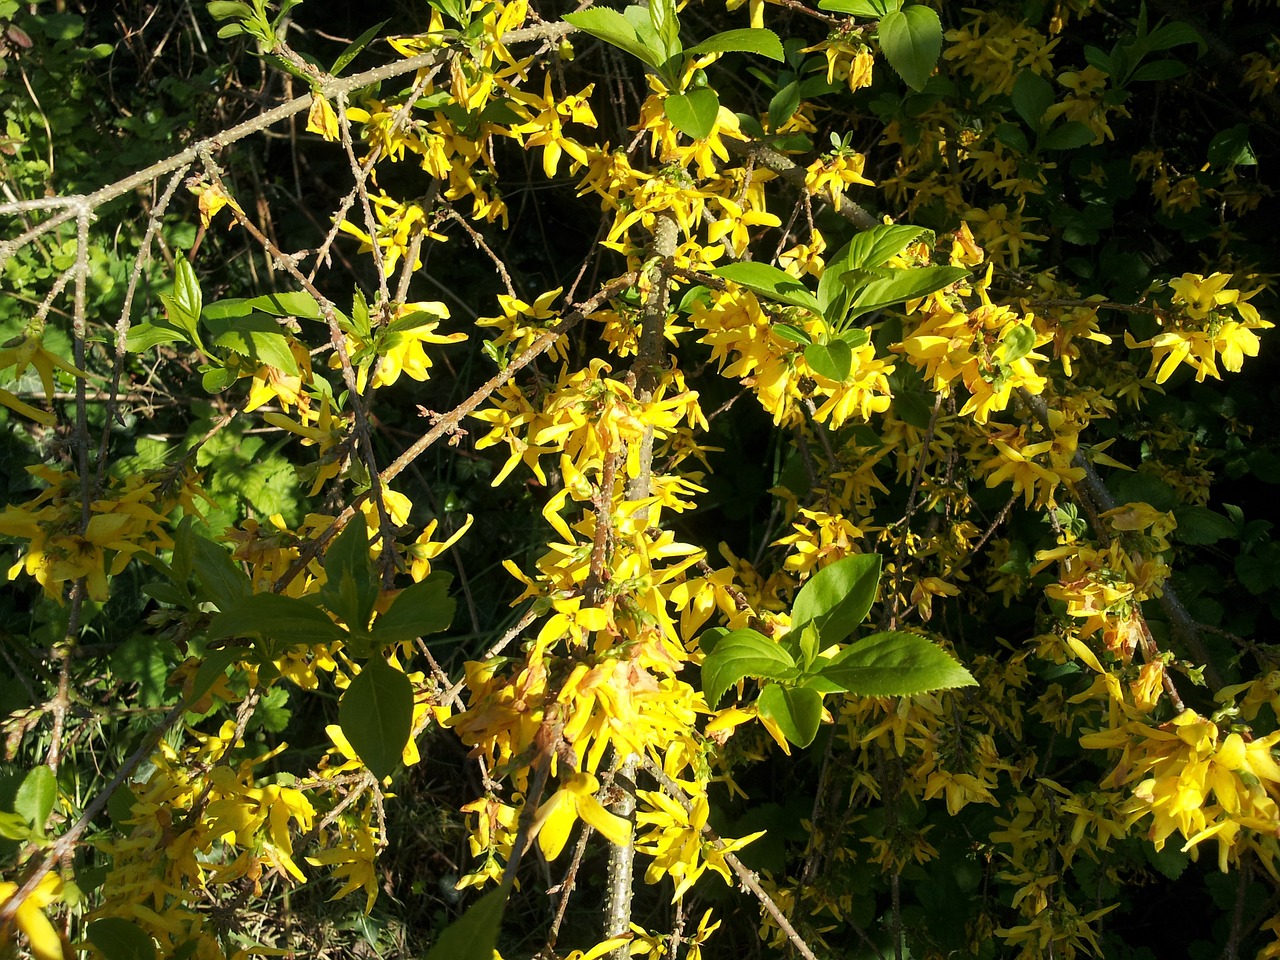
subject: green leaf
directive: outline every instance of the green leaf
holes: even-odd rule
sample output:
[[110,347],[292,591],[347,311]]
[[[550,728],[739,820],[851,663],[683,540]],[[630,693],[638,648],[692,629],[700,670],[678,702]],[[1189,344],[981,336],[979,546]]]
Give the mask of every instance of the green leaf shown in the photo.
[[792,612],[793,629],[809,622],[814,623],[820,634],[823,647],[844,641],[866,617],[876,596],[881,572],[881,557],[877,554],[863,554],[846,557],[826,566],[809,578],[796,597]]
[[801,282],[779,268],[763,263],[744,261],[712,269],[712,274],[737,283],[757,294],[789,305],[802,307],[820,315],[821,310],[815,297]]
[[186,258],[177,260],[173,292],[169,295],[161,295],[161,300],[165,308],[170,323],[187,334],[188,340],[203,349],[197,329],[202,307],[202,294],[194,270]]
[[786,123],[795,113],[801,101],[800,84],[796,81],[792,81],[784,86],[772,97],[768,106],[768,115],[771,130],[776,131]]
[[783,46],[778,36],[773,31],[762,28],[743,28],[720,32],[686,50],[687,54],[700,54],[714,52],[739,52],[754,53],[779,62],[784,60]]
[[221,610],[227,610],[236,603],[252,594],[252,584],[248,577],[236,564],[226,549],[202,536],[196,536],[193,543],[192,562],[195,572],[201,583],[206,598],[211,601]]
[[302,644],[308,645],[343,640],[349,635],[325,613],[305,600],[271,593],[260,593],[240,599],[212,619],[209,628],[210,639],[237,637],[258,637],[267,643],[266,655],[272,660],[290,646]]
[[414,694],[411,682],[404,674],[389,665],[380,657],[374,657],[352,681],[339,702],[339,724],[348,741],[366,767],[380,780],[390,775],[400,764],[403,750],[411,732]]
[[1019,324],[1012,327],[1001,341],[999,351],[1002,359],[1007,363],[1011,363],[1028,355],[1034,349],[1036,338],[1035,332],[1030,326]]
[[326,582],[320,591],[321,602],[354,630],[367,630],[380,591],[377,576],[369,556],[369,544],[366,524],[360,518],[348,523],[327,549],[324,562]]
[[40,838],[43,834],[35,834],[32,828],[26,819],[17,813],[0,811],[0,837],[9,840],[23,842]]
[[1208,48],[1206,41],[1192,26],[1184,22],[1170,22],[1159,27],[1144,38],[1143,45],[1148,52],[1156,52],[1191,43],[1197,47],[1197,55],[1202,55]]
[[325,319],[319,304],[312,295],[304,291],[267,294],[251,298],[227,298],[213,302],[204,308],[203,315],[206,320],[249,316],[255,311],[277,316],[289,316],[318,321]]
[[211,17],[216,20],[222,20],[234,18],[243,19],[252,18],[254,14],[253,9],[246,3],[235,0],[212,0],[207,5],[207,9]]
[[224,367],[209,364],[200,367],[202,388],[209,394],[218,394],[234,383],[237,378],[235,372]]
[[365,31],[344,50],[335,61],[329,72],[333,76],[338,76],[343,69],[376,37],[389,20],[384,20]]
[[1115,77],[1116,71],[1108,55],[1101,49],[1095,46],[1085,46],[1085,58],[1087,63],[1102,72],[1110,76]]
[[595,6],[588,9],[566,15],[563,19],[573,26],[595,37],[613,45],[634,56],[655,69],[666,59],[662,50],[649,48],[639,39],[636,29],[621,13],[605,7]]
[[793,629],[783,640],[784,644],[795,638],[797,651],[801,656],[801,665],[804,671],[808,671],[823,648],[818,628],[816,623],[809,621],[801,626],[798,632]]
[[795,661],[787,651],[773,641],[753,629],[745,628],[732,631],[718,638],[712,653],[706,655],[702,667],[702,684],[708,707],[715,709],[726,690],[747,676],[778,680],[793,679],[798,673]]
[[1026,135],[1021,126],[1009,122],[998,124],[994,131],[994,136],[998,141],[1018,154],[1028,154],[1030,150],[1030,145]]
[[501,886],[486,894],[469,907],[461,917],[443,930],[427,954],[425,960],[493,960],[508,892],[507,886]]
[[256,363],[268,365],[293,376],[298,375],[299,369],[295,358],[289,346],[289,340],[281,331],[280,325],[270,317],[260,314],[232,319],[210,319],[206,316],[205,325],[209,330],[213,344],[251,359]]
[[789,324],[778,322],[771,324],[771,329],[775,334],[784,339],[797,343],[806,345],[813,343],[812,339],[804,330]]
[[153,960],[157,955],[157,947],[151,937],[135,922],[117,917],[104,917],[91,922],[86,928],[87,938],[108,960]]
[[1180,61],[1173,59],[1163,59],[1142,64],[1132,74],[1129,78],[1129,82],[1156,82],[1176,78],[1189,72],[1187,66]]
[[190,710],[217,682],[220,677],[224,676],[228,666],[245,655],[246,651],[241,648],[228,647],[207,652],[203,661],[197,669],[187,701]]
[[1030,70],[1023,70],[1016,79],[1012,91],[1012,100],[1015,110],[1031,130],[1037,133],[1041,132],[1043,115],[1055,101],[1053,89],[1049,81]]
[[1145,840],[1141,844],[1142,851],[1150,864],[1164,876],[1170,880],[1176,881],[1184,872],[1190,861],[1189,853],[1184,852],[1175,844],[1167,844],[1161,851],[1156,851],[1153,844]]
[[1068,121],[1056,126],[1043,136],[1038,143],[1039,148],[1046,150],[1064,150],[1075,149],[1092,144],[1096,138],[1094,131],[1084,123],[1077,121]]
[[848,646],[821,670],[821,676],[839,685],[845,690],[858,696],[906,696],[934,690],[976,685],[972,675],[946,652],[926,638],[913,634],[895,631],[878,633]]
[[434,572],[427,578],[404,589],[398,594],[385,614],[378,618],[373,627],[372,634],[376,642],[387,644],[413,640],[430,633],[440,632],[448,628],[454,616],[456,602],[447,595],[453,576],[443,572]]
[[838,339],[844,342],[852,349],[858,349],[868,344],[871,338],[869,330],[861,328],[853,328],[840,334]]
[[909,225],[886,224],[877,226],[861,232],[854,236],[833,261],[839,271],[881,267],[923,235],[932,233],[925,228]]
[[820,10],[835,12],[871,20],[879,20],[892,11],[898,10],[901,5],[901,0],[820,0],[818,6]]
[[910,390],[905,390],[900,392],[895,391],[893,395],[893,410],[902,421],[921,430],[927,430],[932,419],[932,412],[933,406],[928,395],[920,391]]
[[1203,545],[1234,537],[1236,533],[1235,524],[1228,518],[1206,507],[1196,505],[1176,506],[1173,511],[1178,526],[1172,536],[1182,543],[1194,545]]
[[1208,161],[1212,166],[1221,168],[1236,165],[1257,165],[1257,158],[1249,139],[1250,127],[1246,124],[1238,124],[1231,128],[1220,132],[1213,137],[1208,148]]
[[822,694],[810,687],[785,687],[779,684],[768,684],[761,691],[757,703],[760,714],[773,720],[789,742],[805,748],[813,741],[820,723],[822,712]]
[[714,128],[719,109],[719,100],[717,94],[709,87],[691,89],[686,92],[669,95],[663,102],[665,113],[676,129],[696,140],[704,139],[710,135]]
[[929,266],[895,271],[891,278],[872,281],[856,292],[848,314],[849,320],[895,304],[922,297],[946,287],[967,276],[970,272],[963,267],[940,266]]
[[42,765],[34,768],[25,776],[17,791],[14,801],[14,811],[23,816],[37,834],[43,837],[45,824],[52,810],[57,797],[57,782],[55,773],[47,766]]
[[918,91],[923,89],[933,71],[941,52],[943,36],[940,20],[937,13],[927,6],[917,4],[902,10],[890,12],[881,19],[878,31],[880,46],[891,66],[911,88]]
[[163,344],[178,342],[190,342],[189,336],[183,331],[171,326],[151,323],[140,323],[131,326],[126,340],[126,350],[131,353],[141,353]]
[[822,376],[839,383],[847,379],[852,367],[852,352],[848,343],[841,339],[834,339],[824,343],[815,343],[805,347],[804,356],[810,368]]
[[[677,76],[679,58],[674,56],[680,51],[669,49],[666,41],[655,27],[649,5],[633,4],[623,9],[623,16],[635,31],[639,43],[654,53],[659,62],[658,73],[672,82],[667,89],[674,89]],[[670,0],[657,0],[661,3],[666,3]]]

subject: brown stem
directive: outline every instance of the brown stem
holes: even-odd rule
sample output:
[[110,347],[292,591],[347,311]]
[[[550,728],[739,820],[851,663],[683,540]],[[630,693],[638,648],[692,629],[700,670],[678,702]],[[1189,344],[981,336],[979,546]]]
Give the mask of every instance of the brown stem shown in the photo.
[[[518,372],[550,348],[566,332],[612,297],[636,281],[635,274],[629,273],[606,284],[597,294],[565,316],[555,326],[541,334],[523,353],[483,384],[454,409],[438,418],[431,428],[379,474],[381,481],[386,484],[402,472],[441,437],[451,433],[466,415],[473,411]],[[299,557],[272,587],[274,592],[281,592],[350,520],[364,499],[363,494],[348,505],[330,525],[301,550]]]

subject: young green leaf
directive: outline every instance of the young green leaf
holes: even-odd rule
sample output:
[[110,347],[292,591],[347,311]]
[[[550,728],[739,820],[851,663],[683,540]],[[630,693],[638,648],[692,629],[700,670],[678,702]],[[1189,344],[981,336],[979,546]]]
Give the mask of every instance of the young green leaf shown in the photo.
[[805,308],[820,315],[821,311],[817,300],[809,290],[798,280],[779,268],[767,264],[750,261],[744,261],[712,269],[712,274],[737,283],[757,294],[776,301]]
[[820,10],[829,11],[870,20],[879,20],[892,11],[898,10],[901,5],[901,0],[820,0],[818,6]]
[[573,26],[595,37],[613,45],[634,56],[655,69],[659,68],[666,58],[661,49],[651,49],[640,41],[635,27],[619,11],[599,6],[594,6],[587,9],[566,15],[563,19]]
[[1036,338],[1034,330],[1029,326],[1019,324],[1012,327],[1000,342],[999,353],[1002,360],[1007,363],[1011,363],[1028,355],[1034,349]]
[[708,87],[690,89],[684,93],[671,94],[663,102],[665,113],[676,129],[696,140],[705,139],[713,132],[719,109],[719,100],[715,91]]
[[793,679],[799,672],[791,655],[778,644],[754,630],[745,628],[732,631],[719,638],[712,653],[706,655],[702,667],[702,686],[708,706],[715,710],[726,690],[747,676],[778,680]]
[[324,562],[326,582],[320,590],[320,599],[328,609],[339,616],[350,628],[361,630],[367,629],[379,594],[379,584],[369,553],[367,526],[361,518],[349,523],[327,549]]
[[213,344],[247,357],[257,363],[271,366],[293,377],[298,374],[297,362],[289,346],[289,340],[281,331],[280,324],[264,314],[254,314],[249,316],[235,319],[211,320],[205,317],[205,325],[209,330]]
[[344,693],[339,704],[339,724],[348,741],[366,767],[380,780],[390,775],[399,765],[411,731],[414,695],[411,682],[404,674],[387,664],[379,655],[366,664]]
[[943,35],[940,19],[935,11],[921,3],[901,10],[890,12],[881,19],[878,31],[880,46],[891,66],[911,88],[918,91],[923,89],[933,71],[941,52]]
[[857,349],[868,344],[871,338],[868,330],[860,328],[853,328],[840,334],[838,339],[844,342],[852,349]]
[[1236,165],[1256,165],[1258,160],[1250,141],[1250,127],[1246,124],[1237,124],[1231,128],[1221,131],[1213,137],[1209,144],[1207,158],[1212,167],[1221,168]]
[[775,334],[783,339],[793,342],[806,345],[813,343],[812,339],[804,330],[789,324],[778,322],[771,325],[771,329]]
[[969,271],[963,267],[935,266],[897,270],[891,278],[872,281],[856,292],[848,312],[849,320],[895,304],[922,297],[946,287],[968,275]]
[[288,316],[319,321],[325,318],[315,297],[304,291],[272,293],[251,298],[227,298],[215,301],[204,307],[203,316],[206,321],[248,316],[256,311],[280,317]]
[[203,350],[203,346],[199,337],[198,327],[202,306],[202,294],[197,277],[190,263],[184,258],[177,261],[174,285],[172,295],[161,295],[160,299],[165,307],[169,322],[176,328],[185,332],[189,341]]
[[847,379],[852,367],[852,352],[848,343],[840,339],[836,339],[823,343],[815,343],[805,347],[804,356],[810,368],[821,376],[839,383]]
[[179,342],[189,342],[189,336],[175,327],[160,323],[141,323],[130,326],[126,342],[126,350],[131,353],[141,353],[163,344]]
[[718,33],[686,50],[687,54],[700,54],[714,52],[744,52],[757,54],[779,62],[784,60],[784,51],[780,39],[773,31],[762,28],[741,28]]
[[877,554],[861,554],[843,558],[820,569],[804,585],[796,597],[792,612],[793,630],[811,621],[817,627],[823,648],[846,639],[866,617],[876,596],[881,572],[881,557]]
[[821,669],[820,675],[848,692],[861,696],[906,696],[934,690],[977,685],[972,675],[945,651],[924,637],[909,633],[895,631],[878,633],[850,645]]
[[335,61],[329,72],[334,77],[338,76],[345,67],[377,36],[381,30],[389,21],[385,20],[368,29],[352,42]]
[[222,366],[211,364],[206,364],[199,367],[202,388],[209,394],[216,394],[226,389],[237,380],[235,371]]
[[372,634],[375,641],[384,644],[415,640],[422,636],[447,629],[452,621],[456,602],[448,596],[448,589],[452,581],[452,575],[437,570],[424,580],[407,587],[398,594],[387,611],[374,622]]
[[822,716],[822,694],[810,687],[787,687],[774,683],[764,686],[757,701],[757,707],[761,715],[772,719],[789,742],[801,747],[807,747],[815,737]]
[[45,824],[54,806],[57,796],[57,777],[48,766],[41,765],[33,768],[24,778],[14,798],[14,811],[25,818],[37,835],[43,836]]
[[876,268],[882,266],[905,249],[923,235],[933,233],[925,228],[910,225],[886,224],[870,228],[855,235],[831,263],[837,267],[837,275],[844,270]]
[[795,113],[801,101],[800,84],[796,81],[792,81],[784,86],[772,97],[768,106],[768,113],[770,129],[776,131],[786,123]]

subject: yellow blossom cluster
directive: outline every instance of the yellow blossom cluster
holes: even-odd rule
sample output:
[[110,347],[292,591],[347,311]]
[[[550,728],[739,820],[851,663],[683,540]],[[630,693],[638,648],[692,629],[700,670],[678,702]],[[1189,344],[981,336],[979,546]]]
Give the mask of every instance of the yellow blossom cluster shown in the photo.
[[1034,362],[1048,359],[1030,349],[1039,340],[1029,318],[1021,316],[1010,307],[991,302],[988,291],[992,270],[989,266],[985,281],[976,286],[980,304],[970,309],[946,293],[933,294],[916,310],[916,323],[904,336],[900,351],[931,380],[934,390],[946,394],[957,380],[969,393],[960,415],[971,414],[979,425],[1009,405],[1014,390],[1023,389],[1036,396],[1044,391],[1047,380],[1037,371]]
[[1131,787],[1131,797],[1120,806],[1126,827],[1150,815],[1149,837],[1158,851],[1175,831],[1183,838],[1182,850],[1196,856],[1198,844],[1212,838],[1218,842],[1218,868],[1224,872],[1248,850],[1255,852],[1267,870],[1276,875],[1275,857],[1280,851],[1276,825],[1280,820],[1280,767],[1271,754],[1280,732],[1257,738],[1224,732],[1212,721],[1186,709],[1170,721],[1157,727],[1136,720],[1080,737],[1082,747],[1121,752],[1117,765],[1102,785],[1112,789]]
[[46,485],[31,501],[0,511],[0,534],[25,541],[22,555],[8,570],[9,581],[24,573],[38,580],[47,597],[61,602],[67,585],[84,578],[88,598],[105,602],[109,593],[109,577],[120,573],[137,554],[153,556],[174,544],[165,528],[170,514],[178,507],[200,516],[198,502],[207,500],[193,472],[178,474],[164,471],[115,479],[86,505],[83,498],[84,489],[76,472],[38,464],[26,470]]
[[1246,292],[1231,286],[1232,275],[1217,272],[1207,277],[1197,274],[1187,273],[1167,283],[1172,293],[1173,314],[1161,318],[1164,331],[1140,343],[1126,332],[1126,345],[1133,349],[1148,347],[1152,350],[1151,366],[1147,375],[1162,385],[1182,363],[1195,368],[1197,383],[1208,377],[1221,379],[1217,364],[1219,359],[1229,372],[1240,372],[1245,356],[1258,356],[1259,340],[1254,330],[1271,328],[1273,324],[1261,318],[1256,308],[1248,301],[1258,294],[1261,288]]

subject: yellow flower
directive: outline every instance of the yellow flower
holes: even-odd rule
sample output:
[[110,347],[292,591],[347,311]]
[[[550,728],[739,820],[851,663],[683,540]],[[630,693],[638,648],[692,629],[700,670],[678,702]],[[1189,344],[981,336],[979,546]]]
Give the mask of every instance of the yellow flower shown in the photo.
[[663,875],[670,875],[676,884],[672,902],[679,900],[696,882],[708,867],[720,875],[727,884],[733,880],[724,855],[739,850],[765,833],[761,830],[742,838],[713,842],[703,832],[709,813],[709,805],[705,796],[694,796],[691,809],[687,812],[680,803],[660,792],[652,791],[637,791],[637,798],[645,804],[637,811],[637,828],[647,827],[649,832],[637,838],[636,847],[638,851],[654,858],[645,875],[646,883],[656,883]]
[[825,193],[831,197],[833,203],[838,204],[845,190],[850,186],[857,184],[871,186],[875,184],[863,176],[865,165],[865,156],[860,153],[841,150],[817,159],[805,171],[805,186],[809,193],[814,196]]
[[[17,908],[14,914],[14,921],[19,929],[27,938],[30,949],[35,960],[67,960],[72,955],[61,935],[44,914],[44,909],[61,898],[63,882],[57,874],[50,872],[43,877],[35,889]],[[3,880],[0,884],[0,906],[6,905],[18,889],[18,884]]]
[[613,843],[620,846],[627,844],[631,838],[631,827],[627,820],[608,812],[594,796],[599,788],[599,781],[589,773],[575,773],[537,810],[531,831],[548,860],[555,860],[563,850],[575,821],[580,819],[598,831]]
[[[17,344],[0,350],[0,371],[14,366],[13,378],[20,378],[29,365],[37,371],[47,400],[52,401],[55,391],[53,371],[55,367],[76,376],[87,377],[86,373],[62,358],[44,348],[41,334],[36,333],[28,335]],[[56,417],[51,413],[39,410],[26,403],[7,390],[0,389],[0,404],[10,408],[27,418],[51,427],[56,425]]]
[[327,141],[336,141],[339,137],[339,123],[337,115],[332,106],[322,95],[317,92],[313,91],[306,129],[309,132],[318,133]]

